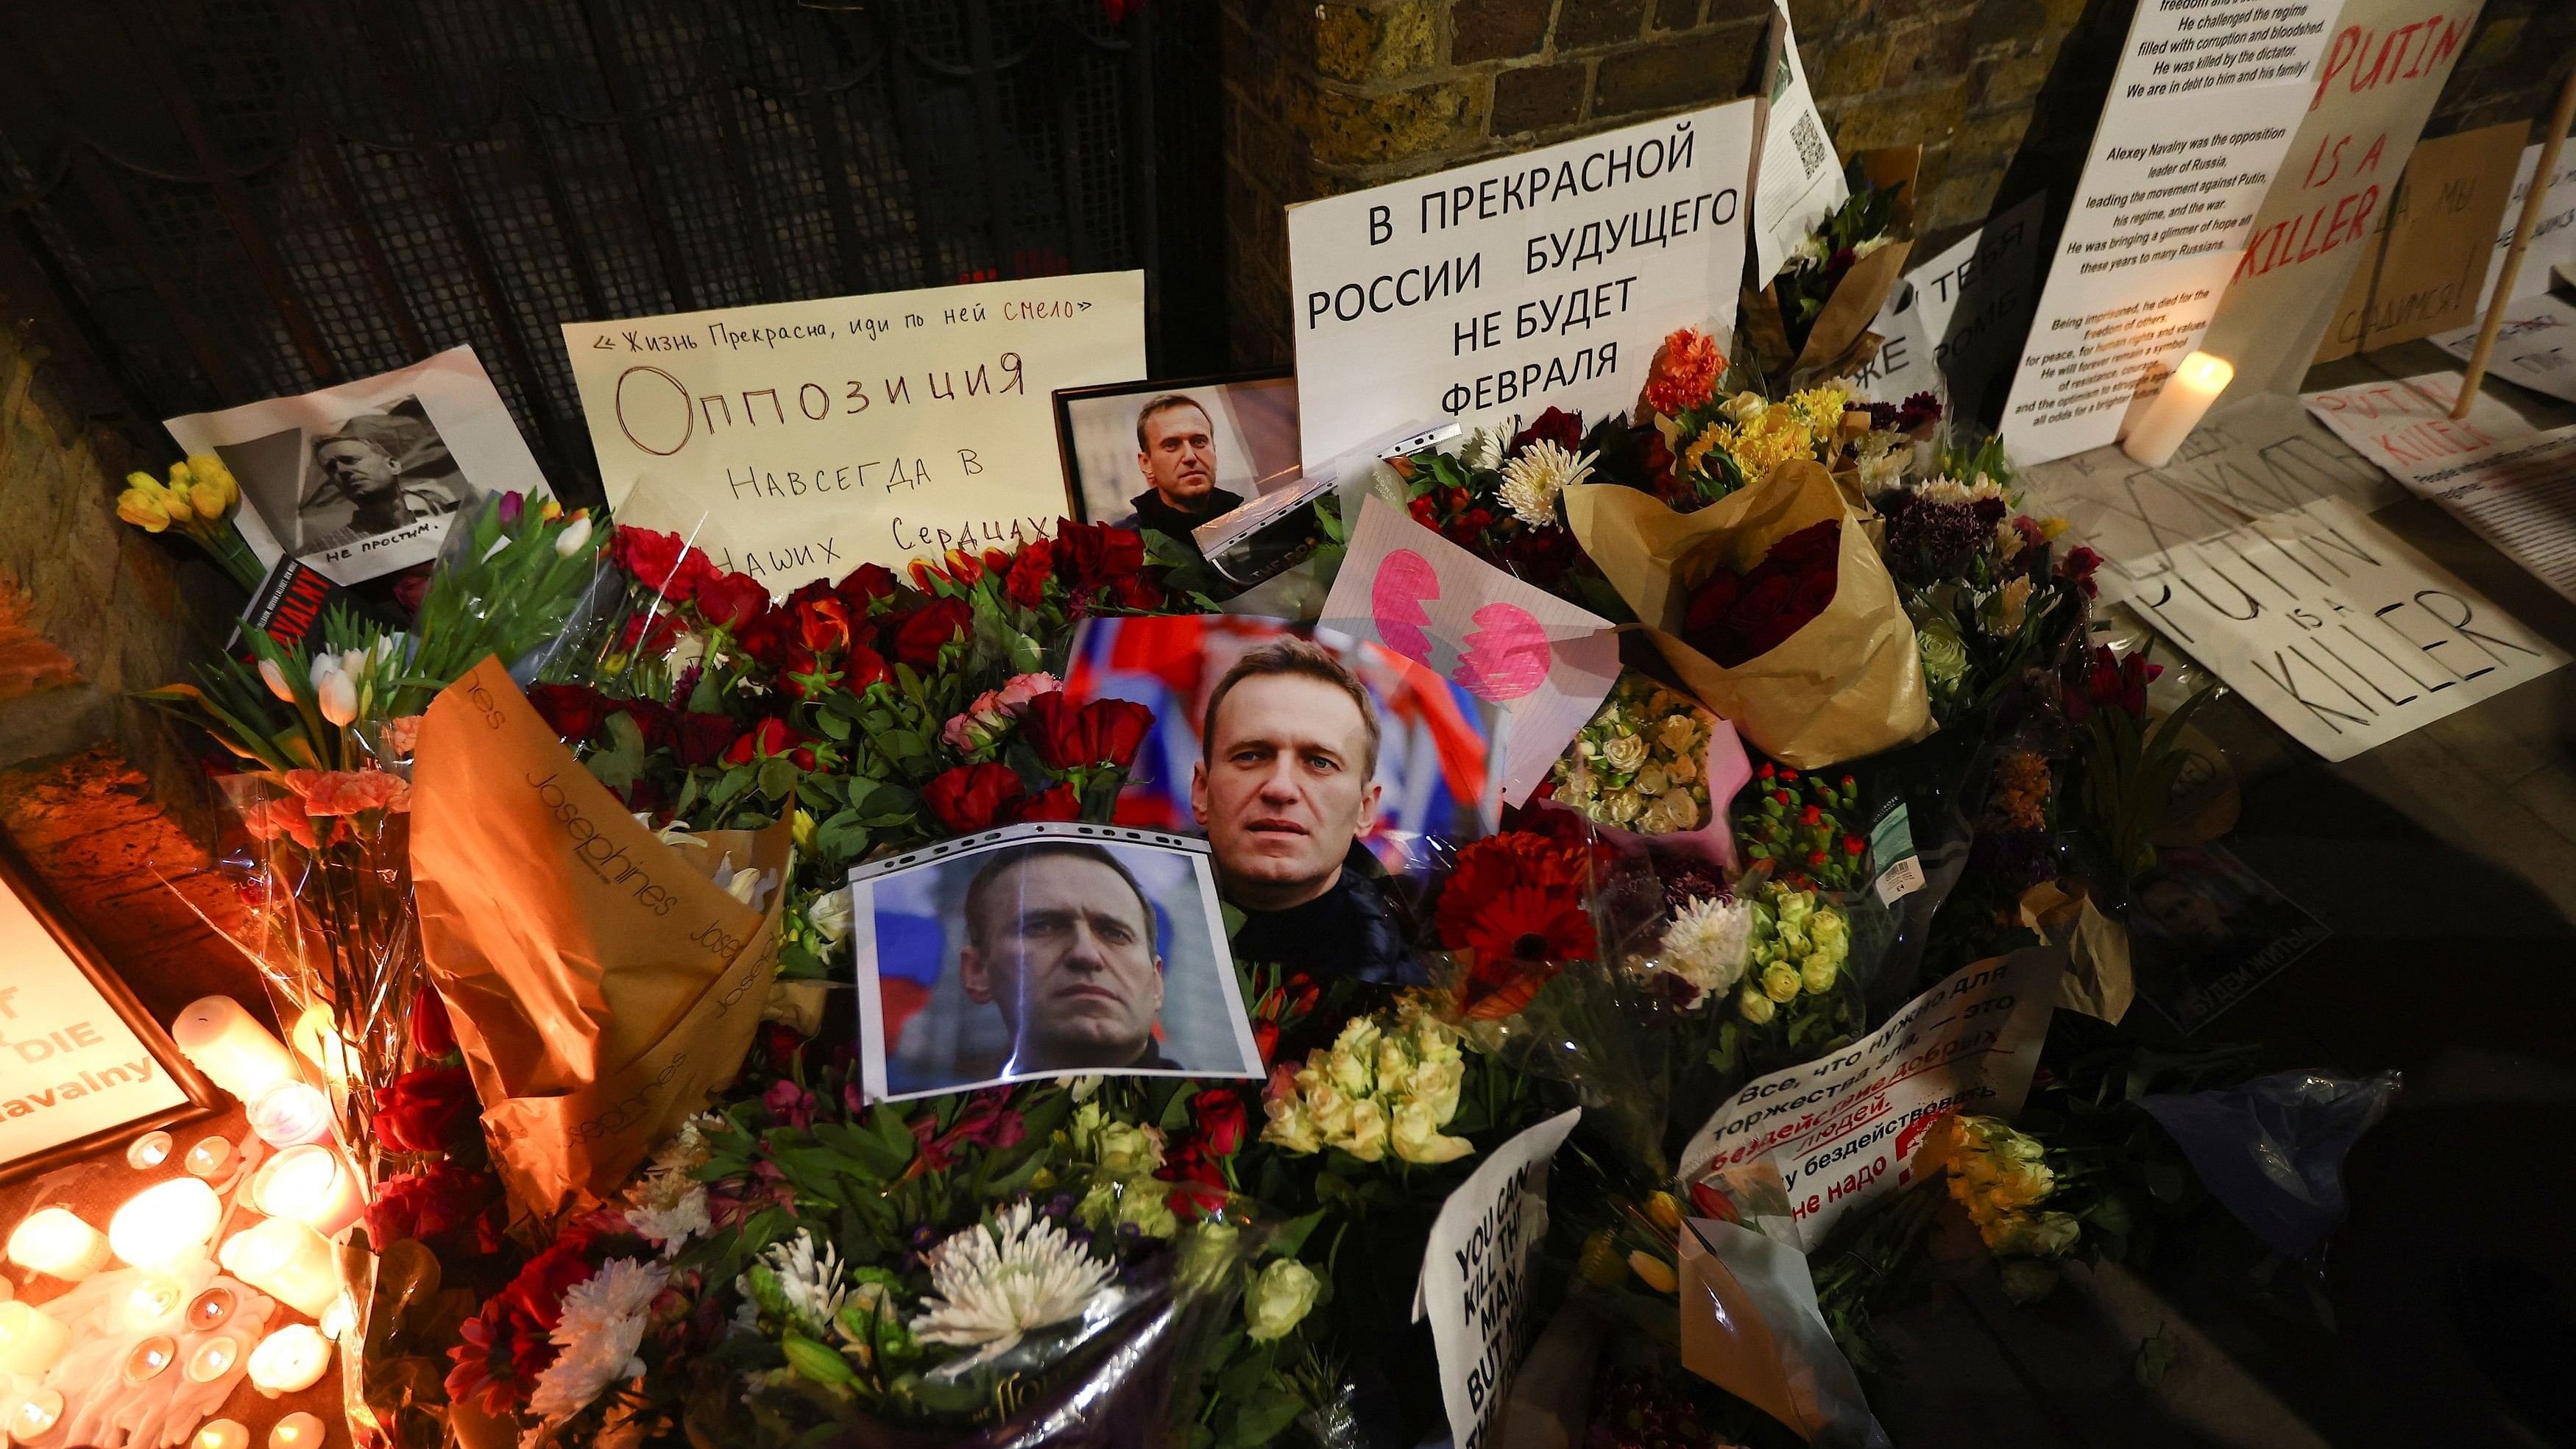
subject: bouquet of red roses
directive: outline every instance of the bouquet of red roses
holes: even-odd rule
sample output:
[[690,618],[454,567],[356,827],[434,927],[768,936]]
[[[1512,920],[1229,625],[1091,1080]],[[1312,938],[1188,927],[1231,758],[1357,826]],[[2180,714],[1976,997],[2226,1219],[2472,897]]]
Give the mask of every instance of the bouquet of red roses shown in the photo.
[[1685,613],[1683,638],[1722,666],[1734,668],[1777,647],[1831,604],[1838,585],[1840,520],[1826,519],[1780,538],[1757,564],[1742,573],[1721,565],[1692,592]]

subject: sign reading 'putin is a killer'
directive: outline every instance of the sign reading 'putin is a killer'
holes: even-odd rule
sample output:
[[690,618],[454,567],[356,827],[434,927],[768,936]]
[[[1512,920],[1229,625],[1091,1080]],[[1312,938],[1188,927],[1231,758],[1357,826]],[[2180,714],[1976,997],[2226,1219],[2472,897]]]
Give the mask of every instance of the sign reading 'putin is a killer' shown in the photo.
[[622,523],[679,533],[707,551],[719,566],[760,578],[777,595],[869,562],[891,565],[1051,536],[1068,503],[1053,430],[1052,390],[1137,379],[1145,375],[1142,272],[1081,274],[563,326],[564,337],[608,497]]
[[1309,468],[1414,419],[1448,416],[1474,426],[1499,426],[1554,405],[1596,419],[1635,403],[1660,338],[1677,327],[1700,326],[1731,339],[1748,234],[1746,189],[1756,102],[1745,100],[1287,209],[1302,453]]

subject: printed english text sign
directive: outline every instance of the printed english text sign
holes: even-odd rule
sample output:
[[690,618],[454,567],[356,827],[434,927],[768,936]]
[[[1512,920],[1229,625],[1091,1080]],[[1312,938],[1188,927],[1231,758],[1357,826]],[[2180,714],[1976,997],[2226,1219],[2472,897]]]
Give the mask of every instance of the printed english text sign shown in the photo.
[[1582,1115],[1578,1107],[1523,1131],[1498,1149],[1446,1200],[1430,1229],[1417,1297],[1417,1319],[1428,1316],[1440,1374],[1442,1395],[1455,1449],[1488,1449],[1529,1329],[1528,1258],[1547,1227],[1547,1164]]
[[0,1165],[188,1104],[185,1091],[14,890],[0,882],[0,959],[10,963],[0,978]]
[[2127,599],[2164,633],[2301,742],[2331,761],[2341,761],[2561,666],[2568,656],[2347,503],[2327,498],[2292,512],[2261,517],[2207,541],[2183,545],[2128,569]]
[[1747,236],[1744,197],[1756,102],[1749,99],[1287,209],[1302,454],[1310,468],[1397,425],[1444,415],[1472,425],[1496,425],[1554,404],[1596,419],[1634,404],[1660,338],[1677,327],[1697,325],[1731,338]]
[[1604,699],[1620,673],[1618,641],[1608,621],[1555,597],[1471,554],[1372,494],[1365,501],[1346,556],[1319,618],[1320,626],[1373,642],[1432,670],[1504,712],[1507,720],[1500,785],[1503,803],[1520,805]]
[[610,502],[625,523],[677,532],[703,546],[719,566],[758,577],[776,593],[871,562],[891,565],[1051,535],[1067,507],[1049,394],[1059,388],[1132,380],[1146,374],[1141,271],[1047,277],[563,326],[563,334]]

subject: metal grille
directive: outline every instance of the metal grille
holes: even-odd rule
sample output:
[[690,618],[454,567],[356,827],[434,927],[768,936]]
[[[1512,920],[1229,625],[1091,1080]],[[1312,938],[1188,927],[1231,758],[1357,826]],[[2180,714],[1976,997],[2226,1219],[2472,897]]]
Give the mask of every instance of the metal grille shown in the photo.
[[1110,22],[1097,0],[867,0],[838,9],[783,0],[101,0],[74,6],[25,0],[0,15],[0,150],[9,286],[27,312],[95,377],[92,411],[128,411],[139,421],[303,390],[391,368],[460,342],[473,343],[559,487],[589,493],[596,474],[556,325],[562,322],[1137,265],[1154,272],[1149,298],[1180,288],[1207,304],[1149,320],[1150,351],[1163,369],[1211,368],[1222,354],[1221,231],[1200,184],[1165,204],[1163,180],[1218,175],[1212,7],[1172,3]]

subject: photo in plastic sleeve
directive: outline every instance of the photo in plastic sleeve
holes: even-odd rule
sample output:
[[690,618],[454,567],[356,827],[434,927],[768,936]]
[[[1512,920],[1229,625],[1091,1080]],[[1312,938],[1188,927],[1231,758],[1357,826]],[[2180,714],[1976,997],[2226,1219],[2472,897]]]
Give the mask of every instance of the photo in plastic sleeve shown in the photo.
[[1152,380],[1058,391],[1053,395],[1061,455],[1074,515],[1083,522],[1152,529],[1186,541],[1193,529],[1299,478],[1298,418],[1293,375],[1279,372],[1183,380]]
[[871,1100],[895,1100],[1029,1079],[1090,1074],[1257,1078],[1263,1073],[1224,929],[1206,843],[1161,832],[1071,823],[1032,823],[961,838],[853,869],[851,879],[863,1079]]
[[2128,921],[2137,994],[2182,1032],[2195,1031],[2328,938],[2329,929],[2223,848],[2213,845],[2160,848],[2157,865],[2133,885]]
[[1238,958],[1405,984],[1422,980],[1420,898],[1433,872],[1458,844],[1491,832],[1499,818],[1497,711],[1467,690],[1392,651],[1329,631],[1249,615],[1086,619],[1076,633],[1065,687],[1070,703],[1117,697],[1146,705],[1156,718],[1115,808],[1118,823],[1201,834],[1209,843],[1220,895],[1244,917],[1233,938]]
[[471,515],[488,492],[543,490],[543,476],[494,386],[470,348],[459,347],[403,369],[319,391],[167,420],[165,426],[184,452],[220,456],[239,482],[244,497],[236,525],[265,565],[295,557],[338,584],[352,584],[434,559],[455,518]]

